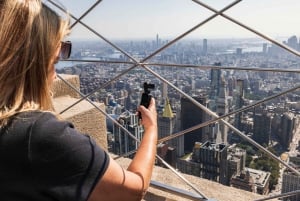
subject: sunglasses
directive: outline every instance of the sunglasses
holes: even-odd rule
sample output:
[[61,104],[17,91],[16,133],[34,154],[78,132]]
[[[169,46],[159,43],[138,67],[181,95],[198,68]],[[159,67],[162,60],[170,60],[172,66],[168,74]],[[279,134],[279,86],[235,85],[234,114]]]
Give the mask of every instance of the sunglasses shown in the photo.
[[61,43],[60,58],[63,59],[68,59],[70,57],[72,48],[72,44],[71,41],[62,41]]

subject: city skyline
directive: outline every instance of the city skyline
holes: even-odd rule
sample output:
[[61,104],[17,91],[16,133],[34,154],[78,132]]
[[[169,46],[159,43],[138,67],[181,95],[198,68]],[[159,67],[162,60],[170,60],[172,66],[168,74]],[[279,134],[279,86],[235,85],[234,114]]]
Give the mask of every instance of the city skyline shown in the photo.
[[[162,39],[173,38],[185,32],[214,14],[214,13],[192,1],[169,0],[161,1],[154,0],[150,1],[140,0],[128,0],[126,1],[114,0],[108,1],[101,1],[96,8],[89,13],[82,21],[94,29],[108,39],[115,39],[154,38],[158,33]],[[277,1],[266,0],[262,2],[246,0],[248,1],[242,1],[226,11],[225,14],[250,27],[262,33],[274,38],[288,36],[292,34],[299,35],[300,31],[296,28],[300,23],[300,15],[297,10],[300,6],[300,2],[295,0]],[[187,36],[193,38],[217,38],[256,37],[256,35],[220,16],[218,16]],[[80,1],[76,0],[72,1],[62,0],[60,1],[74,16],[79,17],[90,7],[97,1],[95,0]],[[70,38],[83,39],[87,39],[97,38],[94,34],[85,29],[81,24],[75,26]],[[220,10],[232,2],[228,0],[214,1],[203,0],[202,2],[218,10]]]

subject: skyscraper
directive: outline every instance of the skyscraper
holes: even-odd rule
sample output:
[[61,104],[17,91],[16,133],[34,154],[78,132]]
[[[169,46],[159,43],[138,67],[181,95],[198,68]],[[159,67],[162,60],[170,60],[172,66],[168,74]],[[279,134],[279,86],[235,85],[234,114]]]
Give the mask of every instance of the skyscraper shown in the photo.
[[292,48],[296,50],[298,50],[298,40],[296,36],[294,35],[295,36],[290,36],[292,37],[288,38],[287,45]]
[[[228,101],[227,85],[224,76],[222,75],[222,71],[219,69],[213,69],[212,68],[211,73],[210,93],[209,96],[210,100],[209,101],[209,108],[220,116],[227,114],[229,110]],[[211,136],[215,136],[215,139],[212,139],[214,142],[227,144],[228,140],[227,137],[228,133],[228,129],[220,120],[219,124],[215,124],[213,128],[211,125],[211,131],[210,129]],[[216,63],[213,65],[217,66],[221,66],[221,63]],[[222,119],[226,121],[229,119],[227,118]]]
[[[219,116],[221,116],[227,114],[229,110],[228,105],[228,97],[227,93],[226,84],[224,77],[222,75],[221,80],[221,82],[219,92],[217,99],[216,106],[216,111]],[[227,144],[228,142],[227,136],[228,134],[228,128],[224,123],[220,122],[219,129],[220,127],[220,131],[218,136],[217,137],[216,142],[218,143],[222,143]],[[222,119],[225,121],[228,121],[228,117],[226,117]]]
[[[211,82],[210,83],[210,90],[209,94],[210,104],[209,106],[212,111],[216,111],[216,103],[217,97],[219,93],[220,86],[221,80],[221,73],[222,73],[220,69],[212,69],[210,73]],[[213,65],[217,66],[221,66],[221,63],[216,63]]]
[[[234,94],[234,105],[235,105],[234,109],[237,110],[243,107],[244,105],[244,80],[238,78],[236,86],[236,90]],[[237,129],[242,130],[243,130],[242,126],[242,122],[243,112],[239,112],[235,114],[234,119],[234,125]],[[228,140],[232,143],[236,142],[240,142],[242,139],[240,136],[232,132],[231,132]]]
[[[163,111],[163,112],[158,115],[158,135],[159,139],[170,136],[171,135],[174,133],[175,133],[176,125],[176,117],[173,112],[168,98],[166,98],[165,105]],[[182,141],[183,137],[180,137],[173,139],[166,142],[167,145],[170,152],[170,147],[171,149],[176,151],[176,155],[178,156],[182,156],[184,152],[183,149],[183,145]]]
[[160,45],[160,41],[158,33],[156,36],[156,47],[157,49]]
[[296,130],[297,129],[295,129],[297,125],[296,122],[296,118],[294,114],[290,112],[286,112],[281,116],[280,123],[280,127],[277,134],[279,138],[280,142],[281,145],[285,148],[289,148],[290,144],[291,143]]
[[209,141],[202,143],[196,142],[193,151],[192,155],[186,158],[182,158],[178,160],[177,168],[184,173],[191,174],[199,177],[218,182],[222,184],[226,185],[228,180],[227,177],[227,145],[222,144],[218,144]]
[[208,43],[207,39],[203,39],[203,52],[202,50],[203,55],[207,55],[208,51],[208,45],[207,41]]
[[270,137],[271,131],[271,119],[270,115],[267,114],[266,111],[262,111],[262,112],[255,111],[253,119],[253,139],[258,143],[262,145],[264,144],[267,145],[269,144]]
[[162,84],[161,95],[162,93],[162,99],[164,100],[168,99],[167,98],[168,93],[167,95],[168,92],[168,84],[164,82]]
[[168,97],[165,102],[165,105],[163,111],[158,117],[158,133],[159,139],[162,138],[166,137],[170,135],[174,132],[175,124],[175,117],[171,108],[171,106],[169,102]]
[[[284,173],[283,172],[282,182],[282,186],[281,193],[285,193],[298,190],[300,189],[300,176],[295,174],[295,173],[287,169],[286,169]],[[289,165],[292,165],[295,169],[299,171],[300,169],[300,157],[298,156],[290,156],[289,159]],[[295,195],[284,198],[283,197],[283,201],[299,201],[300,199],[300,195],[298,194]]]
[[[113,131],[114,137],[113,152],[119,155],[125,154],[138,148],[138,142],[130,136],[122,129],[118,126],[114,125]],[[142,139],[143,131],[144,131],[142,126],[138,124],[138,115],[134,114],[127,111],[120,115],[118,122],[125,128],[133,135],[138,139],[140,140]]]
[[224,144],[217,144],[207,141],[198,148],[200,149],[195,149],[193,153],[193,161],[194,161],[201,164],[200,167],[200,177],[215,181],[216,181],[225,185],[227,184],[227,149],[228,147]]
[[[182,97],[181,100],[181,130],[184,130],[206,121],[207,119],[207,114],[200,108],[191,102],[191,101],[184,97]],[[195,142],[203,142],[203,139],[207,139],[207,136],[205,136],[209,134],[205,132],[207,128],[201,128],[193,131],[189,132],[184,135],[184,150],[187,152],[191,152],[193,149]],[[192,97],[201,104],[206,107],[207,105],[207,99],[205,95],[198,97]]]
[[268,47],[267,43],[263,43],[263,53],[266,54],[268,53]]

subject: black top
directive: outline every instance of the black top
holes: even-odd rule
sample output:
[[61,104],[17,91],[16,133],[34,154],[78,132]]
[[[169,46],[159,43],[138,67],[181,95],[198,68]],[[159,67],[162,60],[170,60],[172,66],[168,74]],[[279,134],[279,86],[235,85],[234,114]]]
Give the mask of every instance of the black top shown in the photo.
[[18,115],[4,128],[0,128],[0,201],[83,201],[87,200],[89,195],[108,167],[109,161],[109,157],[106,152],[96,145],[94,141],[88,136],[82,134],[75,130],[73,125],[68,122],[58,120],[52,113],[37,112],[25,112]]

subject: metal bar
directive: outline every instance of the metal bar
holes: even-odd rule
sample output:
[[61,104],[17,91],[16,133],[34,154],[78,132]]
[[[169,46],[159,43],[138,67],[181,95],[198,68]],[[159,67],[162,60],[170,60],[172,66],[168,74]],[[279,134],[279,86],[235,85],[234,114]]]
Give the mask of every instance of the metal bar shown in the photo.
[[[221,66],[201,65],[185,64],[167,63],[139,63],[139,65],[158,66],[167,67],[171,67],[190,68],[198,68],[204,70],[214,69],[233,70],[253,71],[257,71],[258,72],[262,71],[265,72],[274,72],[293,73],[300,73],[300,69],[288,69],[274,68],[270,68],[250,67],[245,67],[225,66]],[[83,62],[97,63],[112,64],[127,64],[132,65],[137,64],[134,62],[120,61],[116,61],[96,60],[84,60],[74,59],[71,59],[67,60],[61,60],[62,62],[64,61]]]
[[280,194],[281,195],[277,195],[264,198],[255,200],[253,201],[261,201],[270,200],[276,198],[282,198],[289,197],[295,195],[300,194],[300,190],[296,190],[296,191],[289,192]]
[[164,191],[165,192],[173,193],[172,194],[181,196],[181,197],[196,201],[205,201],[208,199],[205,199],[202,197],[188,191],[184,190],[161,183],[157,181],[152,180],[150,181],[150,185],[153,189],[154,188]]
[[79,21],[80,21],[89,13],[103,0],[99,0],[89,8],[84,14],[73,23],[70,27],[71,30]]
[[131,151],[121,155],[119,155],[113,158],[115,160],[116,160],[120,158],[127,157],[135,153],[136,153],[137,150],[132,150],[134,151]]
[[205,199],[207,199],[207,195],[206,197],[199,189],[198,191],[198,188],[189,181],[175,169],[161,158],[159,155],[156,155],[157,159],[158,159],[168,168],[174,173],[182,180],[188,185],[196,192],[200,195]]
[[[291,48],[286,45],[280,43],[274,40],[270,37],[267,36],[252,28],[238,21],[223,13],[220,13],[221,16],[238,25],[246,29],[263,38],[280,47],[297,56],[300,57],[300,53],[297,51]],[[194,2],[202,6],[215,13],[219,13],[217,10],[197,0],[191,0]]]

